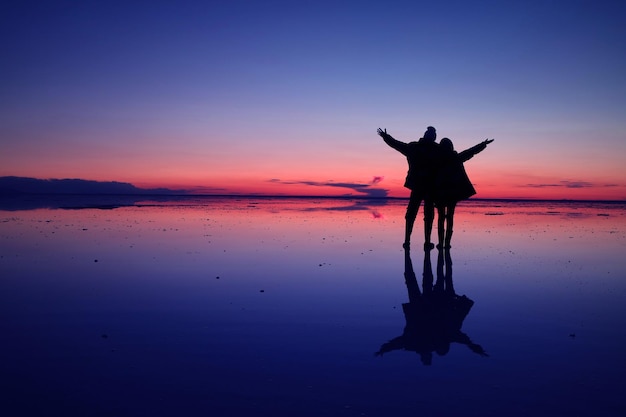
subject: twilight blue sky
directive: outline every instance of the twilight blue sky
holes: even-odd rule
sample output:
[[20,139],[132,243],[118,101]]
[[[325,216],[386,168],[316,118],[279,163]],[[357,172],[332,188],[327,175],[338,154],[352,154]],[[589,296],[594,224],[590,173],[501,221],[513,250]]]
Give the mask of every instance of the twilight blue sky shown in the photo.
[[449,136],[460,150],[489,137],[497,140],[466,166],[482,197],[626,198],[626,139],[626,1],[476,1],[471,2],[244,1],[98,1],[4,2],[0,9],[0,81],[0,175],[128,181],[138,185],[183,187],[211,192],[336,193],[338,183],[367,185],[375,175],[386,179],[371,186],[399,196],[407,163],[376,136],[376,128],[383,127],[400,140],[417,140],[428,125],[435,125],[440,137]]

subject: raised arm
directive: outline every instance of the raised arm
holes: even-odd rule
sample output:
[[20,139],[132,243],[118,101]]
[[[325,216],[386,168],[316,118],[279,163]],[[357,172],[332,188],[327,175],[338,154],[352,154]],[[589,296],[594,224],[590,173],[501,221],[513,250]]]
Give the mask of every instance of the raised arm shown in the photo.
[[407,155],[408,151],[408,144],[395,139],[391,135],[386,132],[386,129],[382,129],[378,128],[377,132],[389,146],[395,149],[405,155]]
[[494,139],[486,139],[486,140],[474,146],[459,153],[459,156],[463,162],[464,162],[470,159],[475,155],[481,152],[485,149],[486,149],[487,145],[494,141]]

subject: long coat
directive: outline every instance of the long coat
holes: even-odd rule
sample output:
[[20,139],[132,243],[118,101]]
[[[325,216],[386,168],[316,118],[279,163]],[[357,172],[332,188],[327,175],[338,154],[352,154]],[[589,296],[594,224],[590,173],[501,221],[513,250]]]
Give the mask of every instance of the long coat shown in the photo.
[[465,170],[463,163],[486,148],[486,143],[481,143],[459,153],[455,151],[446,151],[440,150],[440,163],[434,183],[435,190],[434,193],[435,202],[439,204],[446,204],[455,203],[473,196],[476,192]]

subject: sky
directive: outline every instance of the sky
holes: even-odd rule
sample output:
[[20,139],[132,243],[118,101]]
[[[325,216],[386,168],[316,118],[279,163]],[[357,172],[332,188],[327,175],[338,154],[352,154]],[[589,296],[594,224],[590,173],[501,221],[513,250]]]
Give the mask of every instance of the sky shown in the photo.
[[449,137],[460,151],[488,138],[496,139],[486,150],[464,164],[480,198],[578,199],[626,200],[626,1],[537,1],[278,1],[2,1],[0,13],[0,175],[129,182],[143,188],[167,187],[200,193],[298,195],[409,196],[403,185],[407,164],[403,156],[387,146],[375,132],[380,127],[404,142],[420,139],[427,126],[436,126],[438,138]]

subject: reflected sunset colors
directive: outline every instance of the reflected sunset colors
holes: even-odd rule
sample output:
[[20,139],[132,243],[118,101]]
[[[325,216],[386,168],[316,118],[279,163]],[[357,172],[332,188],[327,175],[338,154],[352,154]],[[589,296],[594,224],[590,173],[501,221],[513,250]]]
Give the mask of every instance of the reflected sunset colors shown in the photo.
[[[400,270],[399,254],[404,217],[404,200],[386,203],[365,200],[289,199],[190,198],[166,203],[140,202],[136,206],[105,210],[38,210],[13,212],[2,222],[4,258],[28,263],[22,267],[47,269],[62,282],[83,279],[82,274],[97,276],[115,271],[106,281],[138,280],[175,287],[183,281],[213,288],[218,275],[224,283],[235,277],[239,285],[274,285],[280,287],[316,286],[322,281],[340,287],[351,284],[387,286],[389,274]],[[576,276],[596,265],[604,278],[617,279],[625,243],[623,234],[626,220],[622,205],[595,203],[544,203],[530,202],[500,203],[473,201],[461,204],[456,215],[455,236],[452,251],[456,264],[481,273],[469,280],[468,285],[497,284],[503,271],[491,266],[492,262],[501,263],[508,277],[518,277],[502,288],[525,284],[534,269],[540,267],[549,278],[542,286],[568,279],[560,269]],[[416,230],[416,237],[422,234],[420,225]]]
[[[12,399],[8,408],[36,413],[51,408],[72,416],[89,409],[129,416],[140,410],[155,415],[171,415],[185,402],[193,416],[200,413],[334,415],[348,408],[367,415],[381,415],[391,409],[402,415],[439,408],[450,391],[461,393],[464,402],[444,405],[446,413],[459,413],[468,405],[479,415],[526,415],[537,410],[582,410],[585,416],[601,410],[605,416],[625,405],[618,394],[624,387],[619,363],[626,339],[619,331],[626,323],[623,252],[626,247],[626,212],[622,204],[467,201],[459,206],[452,249],[444,270],[440,252],[405,251],[401,248],[405,200],[190,198],[167,201],[143,201],[112,209],[41,209],[0,211],[3,330],[7,360],[1,370],[9,378],[3,387]],[[454,313],[423,315],[429,298],[414,304],[416,294],[449,294]],[[419,293],[408,284],[407,260],[411,262]],[[157,403],[145,400],[155,394],[163,399]]]

